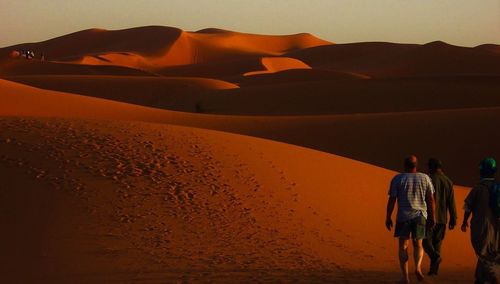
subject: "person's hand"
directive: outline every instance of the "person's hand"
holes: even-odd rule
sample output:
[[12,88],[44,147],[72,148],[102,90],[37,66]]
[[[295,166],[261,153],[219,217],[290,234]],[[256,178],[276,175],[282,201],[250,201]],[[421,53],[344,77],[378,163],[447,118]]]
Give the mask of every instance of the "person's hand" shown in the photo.
[[449,224],[448,226],[449,230],[453,230],[455,228],[456,224],[456,220],[454,219],[450,219]]
[[461,231],[463,232],[467,232],[467,230],[468,224],[465,222],[464,222],[461,227]]
[[388,229],[390,232],[393,226],[393,223],[391,219],[392,218],[387,218],[386,220],[386,224],[385,224],[387,229]]
[[426,223],[427,229],[432,230],[434,228],[435,224],[435,222],[433,218],[429,218]]

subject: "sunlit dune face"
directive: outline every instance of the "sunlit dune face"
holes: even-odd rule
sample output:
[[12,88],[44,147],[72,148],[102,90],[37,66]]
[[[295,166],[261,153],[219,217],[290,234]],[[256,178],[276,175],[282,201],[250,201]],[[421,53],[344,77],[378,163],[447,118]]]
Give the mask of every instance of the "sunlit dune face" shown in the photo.
[[[218,29],[189,32],[174,28],[154,26],[114,31],[91,29],[45,41],[0,49],[0,179],[0,207],[3,215],[1,242],[9,245],[2,253],[0,275],[10,282],[130,282],[306,282],[386,282],[398,276],[397,241],[383,226],[389,182],[401,170],[404,157],[412,152],[422,161],[436,156],[446,164],[445,172],[454,181],[456,204],[459,209],[470,187],[476,182],[478,157],[500,155],[494,122],[500,120],[500,58],[496,44],[465,48],[438,41],[423,45],[377,42],[334,44],[306,33],[281,36],[247,34]],[[475,255],[469,244],[469,235],[456,231],[447,232],[440,283],[472,282]]]
[[264,70],[260,71],[256,71],[245,73],[244,76],[248,76],[261,74],[272,73],[293,69],[311,69],[311,67],[299,60],[291,58],[281,57],[265,57],[261,59]]

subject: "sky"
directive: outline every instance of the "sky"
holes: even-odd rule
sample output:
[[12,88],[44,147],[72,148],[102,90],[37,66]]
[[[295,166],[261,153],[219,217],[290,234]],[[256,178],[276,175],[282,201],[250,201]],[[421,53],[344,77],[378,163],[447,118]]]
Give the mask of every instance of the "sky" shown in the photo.
[[487,43],[500,44],[500,0],[84,0],[0,0],[0,47],[21,43],[41,41],[89,28],[100,28],[112,30],[151,25],[173,26],[189,31],[193,31],[210,27],[257,34],[291,34],[303,32],[311,33],[323,39],[338,43],[370,41],[381,41],[405,43],[424,43],[440,40],[456,45],[471,46]]

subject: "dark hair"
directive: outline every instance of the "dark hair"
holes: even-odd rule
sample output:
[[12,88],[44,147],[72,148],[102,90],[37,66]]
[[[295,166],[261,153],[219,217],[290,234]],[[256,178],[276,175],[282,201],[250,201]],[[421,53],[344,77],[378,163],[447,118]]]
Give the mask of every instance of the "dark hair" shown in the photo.
[[442,163],[439,159],[435,158],[431,158],[430,160],[429,158],[428,165],[429,169],[438,170],[436,169],[441,169],[442,167]]
[[404,167],[407,169],[412,169],[416,168],[418,163],[415,155],[411,155],[411,156],[406,157],[404,161]]

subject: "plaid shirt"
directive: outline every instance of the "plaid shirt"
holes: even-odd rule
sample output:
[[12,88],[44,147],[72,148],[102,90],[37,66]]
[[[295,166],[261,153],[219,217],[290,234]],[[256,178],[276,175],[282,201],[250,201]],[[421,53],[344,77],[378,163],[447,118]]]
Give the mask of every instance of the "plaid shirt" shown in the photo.
[[427,218],[427,207],[426,198],[427,192],[434,193],[434,188],[430,178],[426,174],[420,173],[401,173],[394,177],[391,182],[388,196],[397,198],[398,207],[397,218],[397,222],[404,222],[420,216]]

